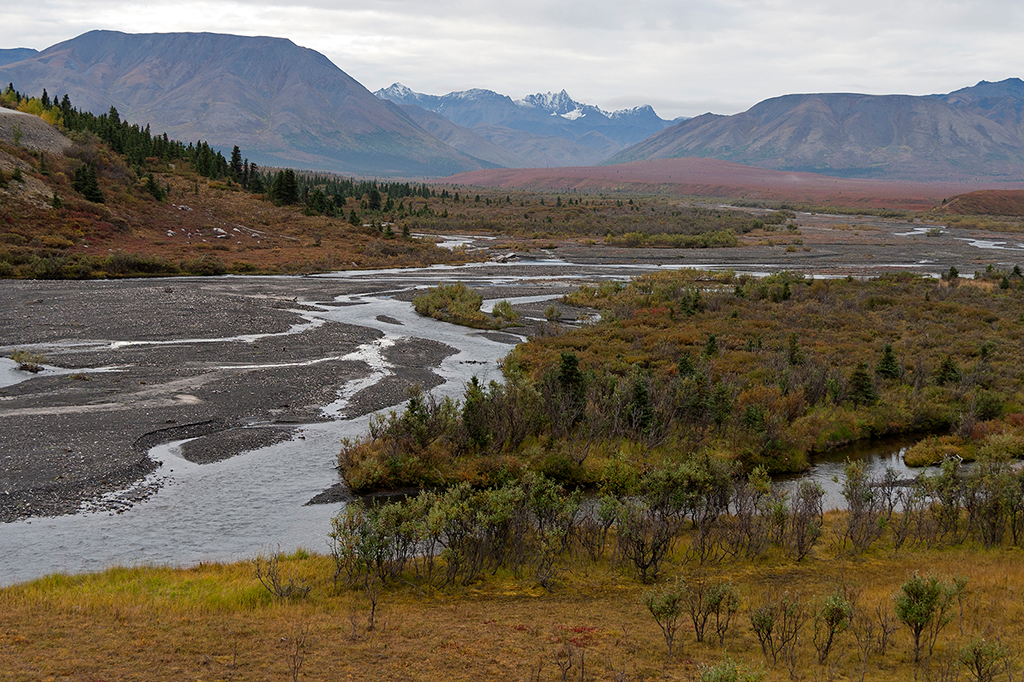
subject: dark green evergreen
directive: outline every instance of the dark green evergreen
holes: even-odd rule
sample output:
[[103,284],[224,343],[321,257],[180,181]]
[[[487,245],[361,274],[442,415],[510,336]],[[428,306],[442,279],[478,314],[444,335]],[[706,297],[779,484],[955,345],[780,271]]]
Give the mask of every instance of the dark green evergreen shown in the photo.
[[163,201],[166,197],[164,189],[157,183],[153,174],[149,172],[146,177],[146,191],[158,201]]
[[244,185],[243,180],[243,169],[241,152],[239,147],[236,144],[232,149],[229,169],[230,177],[235,181]]
[[708,338],[705,345],[704,355],[708,357],[713,357],[718,355],[718,345],[716,336],[713,334],[709,334]]
[[788,336],[788,343],[787,356],[790,365],[795,366],[804,364],[805,358],[802,348],[800,347],[798,335],[794,332]]
[[873,378],[868,369],[867,363],[861,362],[856,367],[851,374],[849,380],[849,399],[856,405],[874,405],[878,400],[878,394],[875,388]]
[[295,172],[291,169],[284,169],[276,174],[269,193],[272,201],[277,205],[291,205],[299,202],[300,194]]
[[79,193],[87,200],[96,203],[105,203],[105,198],[99,186],[95,166],[88,164],[84,164],[75,169],[72,184],[72,188]]
[[901,370],[891,344],[884,344],[882,357],[877,364],[875,370],[879,376],[889,379],[899,379],[901,375]]
[[961,372],[957,363],[952,357],[947,355],[943,359],[939,367],[936,371],[934,376],[936,385],[942,386],[958,381],[961,375]]
[[680,377],[685,378],[693,376],[696,370],[696,368],[691,357],[687,354],[682,355],[677,362],[677,370]]

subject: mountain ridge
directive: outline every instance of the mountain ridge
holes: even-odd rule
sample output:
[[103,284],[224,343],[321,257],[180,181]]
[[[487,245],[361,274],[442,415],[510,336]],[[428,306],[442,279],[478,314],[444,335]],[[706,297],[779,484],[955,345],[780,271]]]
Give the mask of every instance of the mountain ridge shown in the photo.
[[670,127],[602,162],[607,165],[646,160],[687,157],[714,158],[774,170],[815,172],[840,177],[900,178],[919,181],[967,180],[972,179],[1021,180],[1024,176],[1024,83],[1018,78],[994,83],[983,82],[945,95],[867,95],[850,93],[791,94],[767,99],[740,113],[729,116],[705,114]]
[[8,49],[0,49],[0,66],[26,59],[38,54],[37,50],[30,48],[10,48]]
[[490,167],[489,163],[465,155],[427,133],[398,108],[382,102],[323,55],[282,38],[235,36],[209,33],[128,34],[111,31],[93,31],[50,47],[28,59],[0,67],[0,80],[16,82],[19,88],[31,92],[68,93],[76,107],[99,113],[113,106],[126,118],[183,140],[206,139],[210,144],[228,148],[238,143],[252,160],[263,165],[285,165],[362,174],[431,175]]
[[985,81],[947,93],[920,96],[843,93],[788,94],[763,100],[744,112],[728,116],[710,113],[677,122],[662,120],[649,104],[611,112],[573,99],[566,90],[529,94],[519,100],[481,87],[436,96],[418,93],[398,82],[373,94],[323,55],[282,38],[203,33],[130,34],[113,31],[91,31],[38,52],[28,48],[0,49],[0,83],[10,82],[29,94],[69,95],[76,107],[99,114],[114,106],[121,117],[182,140],[203,139],[225,151],[237,144],[259,165],[288,166],[368,176],[434,177],[498,167],[546,167],[606,165],[666,158],[713,158],[771,170],[815,172],[837,177],[891,179],[925,182],[965,181],[1008,182],[1024,179],[1024,80]]
[[415,106],[444,117],[452,123],[463,127],[523,159],[527,167],[543,167],[555,165],[589,165],[598,162],[631,144],[638,142],[673,123],[659,117],[649,104],[607,113],[598,107],[576,101],[566,91],[530,94],[518,100],[488,89],[476,88],[439,95],[422,94],[397,82],[374,92],[376,96],[404,106]]

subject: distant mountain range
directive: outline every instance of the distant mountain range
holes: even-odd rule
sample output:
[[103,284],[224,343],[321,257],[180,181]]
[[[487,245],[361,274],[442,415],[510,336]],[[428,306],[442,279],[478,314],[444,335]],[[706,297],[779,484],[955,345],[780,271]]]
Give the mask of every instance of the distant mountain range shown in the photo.
[[1022,121],[1024,82],[1014,78],[995,83],[985,82],[944,95],[918,96],[899,95],[825,94],[788,95],[765,100],[745,112],[731,116],[706,114],[672,126],[604,161],[605,165],[644,160],[689,157],[715,158],[767,169],[805,171],[835,176],[936,181],[981,179],[1010,181],[1024,179],[1024,127]]
[[797,94],[771,98],[735,116],[707,114],[689,120],[665,121],[649,105],[610,113],[575,100],[565,92],[530,95],[518,100],[483,88],[430,96],[396,84],[372,94],[321,54],[283,39],[198,33],[145,34],[93,31],[38,52],[25,48],[0,50],[0,86],[10,82],[27,94],[69,95],[76,106],[101,114],[114,105],[123,118],[186,141],[201,139],[228,151],[235,143],[255,163],[374,176],[441,176],[482,169],[604,165],[685,157],[713,158],[765,169],[814,172],[838,177],[935,182],[1007,182],[1024,180],[1024,82],[1015,78],[936,95]]
[[[611,112],[573,100],[564,89],[558,93],[534,94],[519,100],[486,89],[475,89],[438,96],[417,93],[398,83],[374,93],[380,98],[402,106],[404,111],[423,125],[431,120],[421,112],[435,114],[470,132],[471,137],[462,132],[460,139],[450,138],[445,141],[468,154],[489,159],[501,166],[534,167],[593,165],[626,147],[642,140],[672,124],[658,116],[650,105]],[[484,140],[513,155],[487,156],[479,141]]]
[[369,175],[439,176],[492,167],[594,164],[670,124],[647,107],[608,114],[599,108],[574,102],[564,92],[556,96],[534,95],[520,102],[489,91],[477,90],[434,98],[443,105],[421,108],[399,96],[432,100],[396,85],[386,91],[395,97],[376,97],[319,53],[279,38],[235,36],[205,33],[129,34],[111,31],[92,31],[39,52],[23,48],[0,51],[0,81],[13,83],[18,90],[37,97],[45,88],[52,97],[68,93],[75,106],[100,114],[115,106],[122,118],[187,141],[202,139],[225,150],[237,143],[255,163]]

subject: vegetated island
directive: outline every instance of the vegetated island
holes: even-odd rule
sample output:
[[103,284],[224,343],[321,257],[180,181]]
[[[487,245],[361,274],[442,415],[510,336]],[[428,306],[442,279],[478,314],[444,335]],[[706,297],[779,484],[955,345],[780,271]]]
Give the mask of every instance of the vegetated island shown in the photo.
[[983,452],[1020,457],[1024,451],[1019,342],[1024,326],[1020,307],[1024,286],[1019,268],[1004,272],[991,267],[974,280],[960,279],[955,271],[936,281],[901,272],[868,281],[809,279],[786,272],[764,278],[686,271],[645,275],[626,285],[610,282],[568,295],[566,303],[600,310],[600,322],[539,337],[517,347],[504,361],[505,383],[486,386],[470,381],[462,401],[436,401],[416,394],[404,411],[376,417],[365,440],[346,444],[338,459],[341,471],[353,491],[445,486],[464,481],[488,487],[533,471],[568,486],[626,491],[645,473],[697,461],[716,462],[744,473],[762,466],[768,473],[801,472],[815,454],[859,441],[894,435],[919,434],[923,439],[906,454],[908,463],[926,465],[954,455],[970,461]]

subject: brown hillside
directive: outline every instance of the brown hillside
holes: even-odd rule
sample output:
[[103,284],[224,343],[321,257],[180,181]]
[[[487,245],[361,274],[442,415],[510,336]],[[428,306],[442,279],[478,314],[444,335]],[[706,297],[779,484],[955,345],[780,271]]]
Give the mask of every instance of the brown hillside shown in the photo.
[[1024,190],[981,190],[953,197],[947,201],[942,208],[943,212],[962,215],[1024,216]]
[[947,96],[873,95],[846,93],[794,94],[768,99],[733,117],[708,114],[669,127],[607,160],[607,164],[666,158],[691,157],[715,158],[769,169],[809,171],[839,177],[937,182],[1024,181],[1024,152],[1020,130],[1020,113],[1024,84],[1015,78],[995,84],[983,83]]
[[853,207],[928,210],[950,195],[981,189],[978,184],[956,183],[922,183],[838,178],[810,173],[767,170],[725,161],[703,158],[676,158],[634,162],[612,166],[534,169],[495,169],[458,174],[446,180],[451,183],[516,189],[565,191],[645,193],[786,202]]
[[[262,197],[244,192],[237,183],[208,180],[189,170],[187,163],[163,164],[154,159],[147,169],[170,197],[160,202],[147,192],[145,178],[100,143],[85,139],[70,146],[66,156],[32,151],[0,142],[0,276],[49,278],[232,273],[302,273],[359,267],[405,266],[464,260],[465,256],[436,246],[433,242],[394,236],[371,224],[352,225],[346,219],[306,215],[299,206],[276,206]],[[72,176],[85,159],[96,166],[105,203],[91,203],[72,188]],[[345,212],[360,208],[351,198]]]

